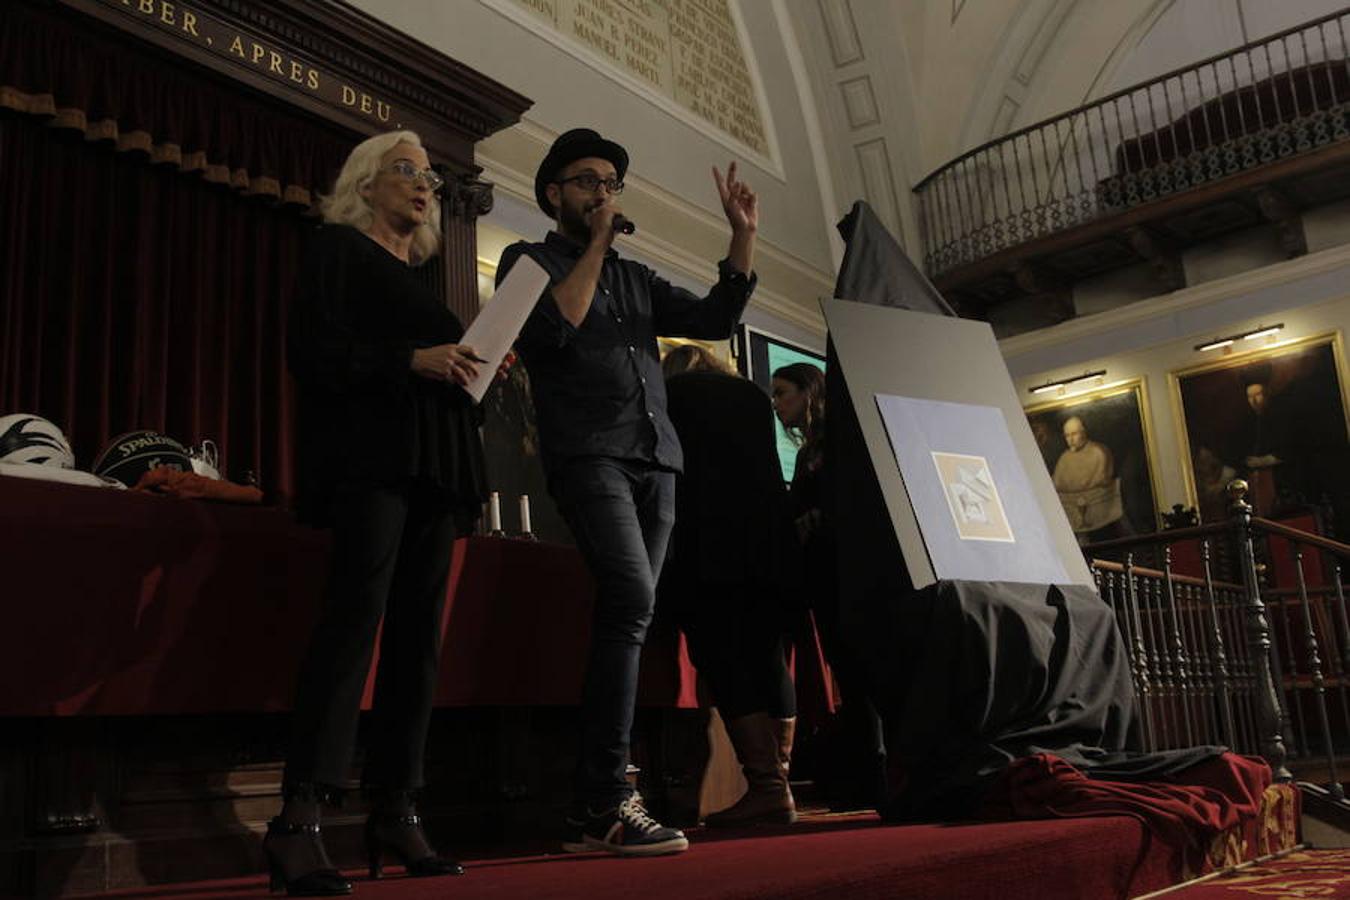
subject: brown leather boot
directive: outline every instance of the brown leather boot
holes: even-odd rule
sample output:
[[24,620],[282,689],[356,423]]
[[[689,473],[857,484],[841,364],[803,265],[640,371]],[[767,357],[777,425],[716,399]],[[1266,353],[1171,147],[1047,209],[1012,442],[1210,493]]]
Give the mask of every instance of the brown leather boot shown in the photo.
[[731,807],[708,816],[705,821],[708,826],[716,826],[771,823],[787,824],[796,821],[795,805],[788,782],[788,765],[796,719],[774,720],[765,713],[753,713],[725,722],[726,729],[748,784],[747,792]]
[[782,719],[775,718],[770,720],[773,727],[777,745],[778,762],[785,784],[788,779],[795,732],[796,717]]

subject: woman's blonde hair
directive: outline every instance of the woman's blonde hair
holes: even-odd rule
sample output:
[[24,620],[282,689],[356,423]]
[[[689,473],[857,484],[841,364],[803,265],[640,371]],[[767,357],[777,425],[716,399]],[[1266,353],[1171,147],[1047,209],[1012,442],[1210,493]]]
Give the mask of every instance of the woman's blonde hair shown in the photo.
[[[384,156],[398,144],[404,143],[417,147],[424,146],[416,132],[401,130],[376,135],[358,144],[352,151],[343,165],[331,193],[320,198],[319,207],[325,222],[349,224],[363,231],[368,229],[374,218],[373,209],[361,192],[379,173]],[[409,261],[416,266],[439,251],[441,242],[440,221],[441,210],[437,196],[433,193],[429,196],[426,221],[414,231]]]
[[670,349],[662,360],[663,376],[668,379],[678,374],[693,371],[710,371],[725,374],[734,374],[729,367],[704,347],[694,344],[683,344]]

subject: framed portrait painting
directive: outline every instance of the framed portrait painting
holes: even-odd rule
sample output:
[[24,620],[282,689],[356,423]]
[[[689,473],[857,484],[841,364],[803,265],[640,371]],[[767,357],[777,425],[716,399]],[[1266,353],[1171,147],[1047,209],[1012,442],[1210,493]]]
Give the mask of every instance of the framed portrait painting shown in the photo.
[[1227,518],[1227,484],[1240,477],[1249,483],[1248,499],[1258,516],[1275,517],[1318,510],[1331,512],[1330,520],[1342,540],[1350,531],[1350,472],[1350,450],[1342,348],[1339,331],[1281,343],[1248,352],[1233,353],[1171,374],[1187,493],[1206,523]]
[[1024,408],[1027,418],[1074,534],[1082,544],[1157,531],[1160,493],[1152,454],[1153,439],[1144,380],[1134,379]]

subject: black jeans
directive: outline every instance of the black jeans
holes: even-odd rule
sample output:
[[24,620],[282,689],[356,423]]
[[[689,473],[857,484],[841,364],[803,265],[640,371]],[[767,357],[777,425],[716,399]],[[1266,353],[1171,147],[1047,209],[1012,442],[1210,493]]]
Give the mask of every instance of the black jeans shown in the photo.
[[590,650],[582,697],[582,737],[575,781],[576,800],[595,810],[609,809],[632,792],[625,776],[636,700],[640,654],[654,610],[656,584],[674,521],[674,473],[640,462],[598,457],[569,460],[550,472],[550,489],[596,584]]
[[334,523],[331,572],[324,605],[299,674],[293,718],[292,744],[283,781],[287,786],[310,782],[339,788],[347,779],[358,725],[361,698],[381,622],[380,656],[370,727],[371,741],[362,780],[367,785],[395,789],[416,789],[422,787],[424,752],[440,654],[440,626],[455,530],[452,512],[434,489],[421,489],[414,483],[402,488],[354,487],[339,490],[333,500]]

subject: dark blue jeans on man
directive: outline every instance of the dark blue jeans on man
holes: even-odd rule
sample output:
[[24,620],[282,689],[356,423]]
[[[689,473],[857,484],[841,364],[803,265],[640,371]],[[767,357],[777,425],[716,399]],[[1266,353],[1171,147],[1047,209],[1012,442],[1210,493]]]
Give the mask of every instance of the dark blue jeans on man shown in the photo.
[[674,521],[675,473],[643,462],[603,457],[571,458],[550,472],[550,490],[575,538],[596,584],[590,651],[583,690],[581,747],[575,778],[575,802],[587,804],[593,813],[613,808],[633,791],[626,776],[637,689],[640,654],[654,610],[656,586]]

